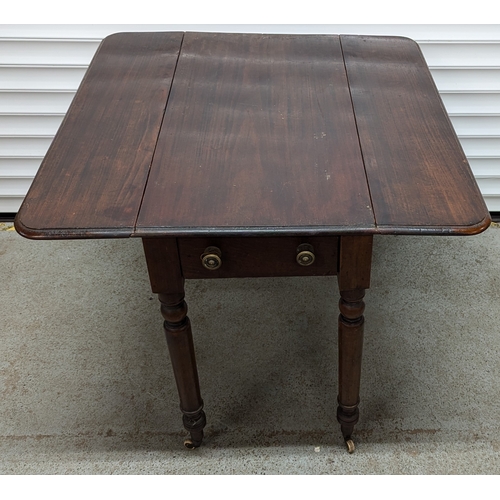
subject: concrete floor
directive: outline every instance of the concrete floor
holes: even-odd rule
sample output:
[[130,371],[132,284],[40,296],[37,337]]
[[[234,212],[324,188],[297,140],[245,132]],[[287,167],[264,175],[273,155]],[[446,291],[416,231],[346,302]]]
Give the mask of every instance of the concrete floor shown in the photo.
[[500,230],[496,225],[477,237],[375,237],[372,288],[367,292],[364,359],[361,395],[361,418],[355,434],[357,449],[352,456],[345,451],[335,417],[337,384],[336,333],[338,292],[336,278],[305,278],[187,281],[187,300],[194,333],[202,390],[208,421],[204,446],[192,452],[183,448],[183,431],[177,396],[156,299],[150,291],[141,244],[139,240],[53,241],[27,241],[3,225],[0,232],[0,263],[2,271],[0,333],[0,474],[499,474],[500,466]]

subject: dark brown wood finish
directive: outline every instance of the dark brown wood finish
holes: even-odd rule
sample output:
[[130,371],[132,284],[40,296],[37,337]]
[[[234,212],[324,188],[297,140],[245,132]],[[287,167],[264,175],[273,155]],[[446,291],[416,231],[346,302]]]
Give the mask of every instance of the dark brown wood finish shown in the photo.
[[[242,277],[315,276],[336,275],[338,264],[338,237],[264,237],[241,238],[231,237],[206,237],[204,238],[179,238],[179,247],[182,269],[185,278],[190,279]],[[222,264],[220,268],[213,270],[204,268],[200,257],[206,248],[212,246],[220,248]],[[305,243],[310,244],[315,258],[312,264],[307,266],[300,265],[297,261],[298,247]]]
[[364,161],[376,220],[377,232],[398,233],[476,233],[488,228],[490,221],[487,210],[463,151],[447,115],[428,68],[417,44],[408,38],[396,37],[343,36],[341,40]]
[[137,235],[148,235],[152,233],[205,235],[207,231],[232,234],[249,233],[265,234],[281,232],[292,234],[375,229],[338,36],[265,35],[186,33],[167,110],[137,226]]
[[347,443],[349,452],[354,451],[354,444],[351,438],[354,427],[359,419],[359,397],[361,374],[364,321],[363,313],[365,308],[364,300],[365,289],[369,288],[370,282],[373,236],[342,236],[340,240],[338,281],[341,297],[339,303],[340,313],[338,323],[339,379],[339,388],[337,418],[341,426],[341,431]]
[[[165,330],[186,428],[191,434],[187,447],[200,446],[205,422],[190,324],[184,299],[184,279],[246,276],[337,275],[340,291],[338,420],[351,452],[351,435],[357,421],[362,357],[364,294],[370,283],[373,234],[473,234],[488,228],[490,217],[417,44],[405,38],[322,35],[264,35],[187,33],[123,33],[104,39],[16,218],[16,229],[26,237],[47,239],[142,236],[152,290],[159,295]],[[299,250],[315,256],[313,265],[301,267],[295,259]],[[204,269],[200,256],[208,253],[205,263],[223,261],[217,270]]]
[[[68,113],[47,154],[16,219],[17,231],[30,238],[72,238],[218,234],[222,235],[415,233],[420,234],[471,234],[485,230],[491,220],[417,44],[405,38],[322,35],[265,35],[186,33],[121,33],[106,38],[95,56]],[[167,115],[161,124],[168,98]]]
[[180,263],[176,238],[143,238],[144,251],[153,292],[157,293],[161,304],[161,313],[164,319],[163,325],[178,391],[184,426],[191,433],[191,439],[184,441],[187,448],[197,447],[201,444],[206,420],[200,390],[191,325],[187,313],[187,305],[184,299],[184,280]]
[[182,33],[119,33],[106,38],[98,49],[66,116],[40,168],[16,220],[16,229],[25,236],[34,238],[127,237],[133,233],[158,136],[183,35]]

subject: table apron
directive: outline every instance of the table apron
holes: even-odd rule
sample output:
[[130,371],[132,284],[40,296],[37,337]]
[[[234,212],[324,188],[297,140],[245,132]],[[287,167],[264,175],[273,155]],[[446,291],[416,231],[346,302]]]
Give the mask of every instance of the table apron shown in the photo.
[[[191,279],[243,277],[313,276],[323,276],[336,275],[338,271],[339,239],[336,235],[326,237],[206,237],[178,238],[179,257],[184,278]],[[201,257],[210,246],[220,250],[221,266],[217,269],[206,269],[203,265]],[[297,255],[302,251],[311,252],[315,260],[309,265],[302,265],[297,262]]]

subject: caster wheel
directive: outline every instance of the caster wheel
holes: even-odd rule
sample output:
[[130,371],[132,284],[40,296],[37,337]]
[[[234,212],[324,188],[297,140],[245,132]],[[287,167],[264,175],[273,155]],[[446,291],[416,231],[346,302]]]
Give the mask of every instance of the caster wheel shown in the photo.
[[348,439],[347,441],[346,439],[346,444],[348,452],[348,453],[352,454],[355,450],[355,446],[353,441],[352,439]]
[[197,448],[201,445],[200,444],[193,442],[192,439],[186,439],[184,442],[184,446],[188,449],[192,450]]

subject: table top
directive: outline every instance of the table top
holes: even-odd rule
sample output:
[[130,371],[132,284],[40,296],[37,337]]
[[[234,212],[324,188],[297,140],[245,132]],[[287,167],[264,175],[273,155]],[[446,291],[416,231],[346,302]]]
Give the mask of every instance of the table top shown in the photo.
[[408,38],[343,35],[297,35],[149,32],[112,34],[102,42],[27,195],[15,221],[18,232],[30,238],[81,238],[147,236],[370,234],[475,234],[487,228],[490,221],[488,212],[418,45]]

